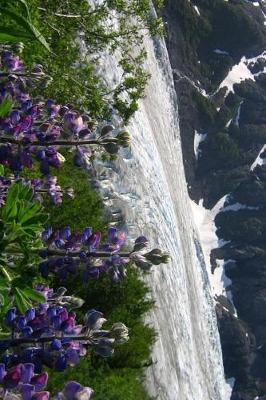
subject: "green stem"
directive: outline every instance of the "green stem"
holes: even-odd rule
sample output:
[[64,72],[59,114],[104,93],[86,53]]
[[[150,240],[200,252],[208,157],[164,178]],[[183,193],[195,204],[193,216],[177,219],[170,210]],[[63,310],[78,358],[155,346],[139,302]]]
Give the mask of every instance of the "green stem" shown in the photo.
[[[53,146],[68,146],[91,145],[100,145],[102,146],[111,143],[118,143],[118,140],[115,138],[108,138],[110,139],[100,140],[96,139],[82,140],[56,140],[52,142],[48,142],[45,144],[38,142],[40,141],[35,141],[28,143],[26,143],[26,145],[42,147]],[[3,136],[1,137],[0,138],[0,143],[7,143],[19,145],[24,144],[22,140],[20,140],[10,137]]]

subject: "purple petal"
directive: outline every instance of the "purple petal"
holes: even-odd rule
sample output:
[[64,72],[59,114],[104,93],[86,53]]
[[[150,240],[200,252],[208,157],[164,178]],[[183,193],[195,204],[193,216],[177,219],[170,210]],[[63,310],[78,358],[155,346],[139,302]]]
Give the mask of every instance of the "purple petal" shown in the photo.
[[33,307],[32,309],[28,309],[25,314],[25,317],[27,321],[30,321],[35,318],[35,310]]
[[70,382],[66,384],[64,389],[63,392],[64,397],[65,395],[66,400],[73,400],[78,392],[83,389],[83,386],[77,382],[73,381],[70,381]]
[[62,344],[60,340],[58,339],[54,339],[51,344],[51,348],[54,350],[60,350],[62,348]]
[[21,374],[21,364],[19,364],[8,371],[3,380],[3,384],[5,388],[10,389],[17,387],[18,384],[20,380]]
[[0,364],[0,383],[2,382],[6,374],[5,365],[6,364]]
[[112,227],[108,229],[107,236],[108,241],[112,241],[117,235],[117,229],[113,227]]
[[20,120],[20,115],[19,111],[15,110],[13,111],[12,111],[10,115],[10,119],[13,125],[14,124],[15,124],[19,122]]
[[101,233],[99,232],[95,232],[97,233],[92,234],[89,238],[87,242],[89,246],[91,246],[93,248],[97,248],[97,247],[100,242],[101,237]]
[[23,400],[31,400],[33,395],[35,391],[34,386],[30,384],[24,384],[20,386],[20,390],[22,397]]
[[34,385],[36,391],[42,390],[46,385],[48,380],[48,374],[46,373],[41,373],[43,374],[36,375],[32,378],[30,383],[33,385]]
[[66,355],[66,359],[68,364],[73,367],[77,365],[78,364],[80,359],[77,351],[73,349],[69,348],[71,349],[67,349],[65,355]]
[[28,363],[24,364],[22,364],[21,369],[21,379],[22,383],[29,383],[31,380],[34,374],[34,364]]
[[64,240],[70,239],[69,238],[71,235],[71,230],[69,226],[66,227],[60,231],[60,237]]
[[60,355],[60,356],[57,361],[55,365],[55,370],[59,371],[60,372],[64,371],[67,367],[67,363],[66,359],[64,355]]
[[6,319],[7,325],[11,325],[10,324],[12,325],[12,323],[16,317],[16,308],[13,308],[9,310],[8,311],[6,315]]
[[36,393],[33,395],[31,400],[49,400],[49,392],[38,392],[40,393]]
[[84,243],[92,234],[92,228],[90,227],[86,227],[83,231],[81,237],[81,243]]

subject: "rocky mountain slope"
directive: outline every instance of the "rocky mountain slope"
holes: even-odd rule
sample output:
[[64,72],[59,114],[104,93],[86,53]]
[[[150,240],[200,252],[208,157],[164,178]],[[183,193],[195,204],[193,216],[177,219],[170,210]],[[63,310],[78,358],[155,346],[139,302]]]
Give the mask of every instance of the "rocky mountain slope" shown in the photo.
[[213,250],[211,255],[212,269],[221,268],[220,260],[224,260],[225,274],[233,281],[230,288],[237,313],[237,318],[229,299],[223,296],[217,297],[217,314],[222,345],[226,376],[235,378],[232,400],[266,399],[266,211],[266,1],[230,0],[167,0],[163,12],[167,33],[167,43],[175,80],[175,86],[179,101],[180,124],[185,168],[190,197],[197,202],[203,197],[205,208],[211,208],[226,194],[225,205],[233,205],[217,214],[215,221],[218,237],[224,240],[225,246]]

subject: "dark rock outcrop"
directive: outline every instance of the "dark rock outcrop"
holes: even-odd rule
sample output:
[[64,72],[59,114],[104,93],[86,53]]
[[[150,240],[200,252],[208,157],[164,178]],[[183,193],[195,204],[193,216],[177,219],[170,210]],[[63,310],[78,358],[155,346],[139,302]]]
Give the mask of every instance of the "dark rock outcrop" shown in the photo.
[[[234,93],[227,94],[226,88],[216,90],[233,65],[238,63],[243,56],[249,58],[261,54],[266,48],[266,32],[262,10],[266,13],[266,6],[259,0],[259,6],[254,7],[251,1],[230,0],[226,2],[222,0],[167,0],[163,12],[167,33],[167,42],[179,104],[180,124],[185,171],[190,195],[196,201],[203,197],[205,206],[210,208],[224,195],[230,193],[230,204],[238,202],[252,208],[220,213],[215,220],[219,238],[231,241],[225,247],[212,250],[211,257],[212,268],[215,269],[217,259],[227,260],[225,273],[232,281],[231,290],[239,318],[234,317],[232,305],[221,295],[217,300],[217,316],[222,345],[225,370],[227,376],[236,378],[231,400],[253,400],[257,397],[261,400],[266,400],[266,199],[266,153],[261,152],[260,165],[250,168],[266,141],[266,75],[264,71],[266,64],[264,57],[258,57],[257,61],[249,63],[248,68],[255,75],[253,80],[246,80],[234,86]],[[207,138],[200,146],[200,158],[196,160],[194,154],[194,138],[195,130],[201,133],[207,133]],[[204,90],[211,95],[204,96]]]

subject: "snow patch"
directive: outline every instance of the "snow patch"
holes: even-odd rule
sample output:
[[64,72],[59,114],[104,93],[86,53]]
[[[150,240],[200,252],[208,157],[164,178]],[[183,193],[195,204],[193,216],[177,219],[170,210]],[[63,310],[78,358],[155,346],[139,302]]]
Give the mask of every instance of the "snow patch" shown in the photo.
[[200,16],[200,13],[199,8],[195,5],[193,5],[193,7],[198,15]]
[[235,378],[231,377],[233,378],[230,378],[226,380],[225,389],[225,393],[224,393],[225,395],[224,400],[230,400],[231,398],[232,392],[235,382]]
[[237,113],[234,121],[235,125],[239,127],[240,116],[241,112],[241,108],[243,101],[241,101],[237,111]]
[[215,93],[216,93],[221,89],[225,87],[227,88],[226,93],[226,97],[230,91],[231,92],[234,93],[233,85],[249,79],[255,81],[256,77],[266,72],[266,66],[263,70],[253,74],[248,67],[255,64],[259,58],[264,58],[266,61],[266,50],[264,52],[255,57],[249,58],[249,59],[244,56],[241,59],[239,63],[233,66],[226,77],[221,83]]
[[195,129],[194,142],[194,152],[196,160],[198,160],[200,156],[201,152],[201,150],[199,148],[200,143],[201,143],[207,138],[207,134],[202,134],[198,133]]
[[256,207],[248,206],[238,202],[236,202],[236,203],[228,205],[224,207],[219,211],[221,212],[234,211],[238,211],[244,209],[254,210],[258,210],[259,208],[260,207]]
[[224,55],[228,55],[230,54],[226,51],[218,49],[215,49],[213,52],[217,54]]
[[232,121],[232,119],[231,119],[227,122],[225,127],[228,128],[230,125]]
[[242,57],[240,62],[239,63],[239,64],[233,66],[226,77],[221,83],[219,86],[218,91],[223,88],[225,87],[227,88],[226,95],[230,92],[234,93],[233,86],[234,84],[239,83],[247,79],[252,79],[250,80],[255,81],[255,79],[253,75],[249,69],[246,63],[246,57]]
[[232,293],[227,289],[232,283],[230,279],[226,277],[224,270],[225,265],[230,261],[224,262],[224,260],[216,260],[217,266],[214,271],[214,273],[211,272],[211,263],[210,258],[212,249],[220,248],[229,242],[219,239],[216,234],[215,218],[217,214],[225,209],[224,205],[229,196],[225,195],[220,199],[212,209],[206,209],[203,205],[203,200],[200,200],[199,204],[197,204],[191,200],[191,204],[194,221],[198,230],[199,235],[208,272],[211,287],[214,298],[220,295],[223,295],[228,298],[234,308],[234,315],[238,316],[233,303]]
[[266,148],[266,145],[264,145],[260,151],[257,157],[253,163],[250,168],[251,171],[254,170],[257,165],[264,165],[266,164],[266,160],[265,158],[261,158],[261,154],[263,153]]

